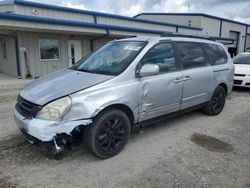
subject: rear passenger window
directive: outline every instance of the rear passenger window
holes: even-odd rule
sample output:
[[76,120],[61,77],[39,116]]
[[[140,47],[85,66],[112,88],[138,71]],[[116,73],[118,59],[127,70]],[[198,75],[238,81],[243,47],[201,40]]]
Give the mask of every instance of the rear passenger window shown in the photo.
[[159,65],[160,74],[161,73],[168,72],[172,72],[176,70],[175,58],[172,43],[168,42],[166,42],[158,44],[148,51],[148,52],[143,58],[141,62],[141,65],[148,64],[155,64]]
[[204,54],[200,44],[199,43],[185,42],[177,42],[179,49],[183,66],[184,69],[187,69],[199,67],[206,66],[206,63]]
[[219,46],[220,45],[210,44],[204,44],[205,50],[207,54],[209,63],[212,65],[219,65],[227,63],[228,59],[227,55],[224,50],[223,47]]

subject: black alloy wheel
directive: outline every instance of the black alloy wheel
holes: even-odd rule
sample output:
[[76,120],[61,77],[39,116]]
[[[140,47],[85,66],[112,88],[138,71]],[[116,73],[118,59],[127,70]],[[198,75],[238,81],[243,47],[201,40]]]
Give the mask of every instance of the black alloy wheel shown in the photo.
[[84,140],[89,150],[95,155],[100,158],[104,159],[112,157],[118,154],[123,149],[127,142],[130,135],[131,129],[131,123],[127,115],[122,111],[117,109],[113,109],[102,113],[95,118],[93,125],[88,126],[84,131]]
[[222,86],[218,86],[215,90],[212,97],[203,110],[205,110],[203,111],[209,115],[217,115],[221,113],[224,107],[226,98],[226,94],[225,90]]

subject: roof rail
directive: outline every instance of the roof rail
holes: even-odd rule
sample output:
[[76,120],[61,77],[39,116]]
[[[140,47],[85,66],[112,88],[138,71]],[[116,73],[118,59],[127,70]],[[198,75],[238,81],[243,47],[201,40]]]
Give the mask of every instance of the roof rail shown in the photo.
[[191,38],[204,39],[209,40],[216,41],[214,38],[207,35],[197,35],[199,34],[195,35],[190,34],[176,33],[170,32],[166,32],[162,34],[161,37],[184,37]]

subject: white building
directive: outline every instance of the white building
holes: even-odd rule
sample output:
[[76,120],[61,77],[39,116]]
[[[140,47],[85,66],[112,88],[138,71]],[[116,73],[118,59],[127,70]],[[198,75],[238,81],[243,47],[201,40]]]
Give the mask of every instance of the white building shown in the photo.
[[248,48],[250,48],[250,25],[243,23],[231,20],[210,15],[198,13],[142,13],[133,17],[138,18],[158,21],[171,23],[180,24],[192,27],[197,27],[202,28],[201,34],[223,38],[231,38],[235,40],[235,43],[231,45],[227,45],[229,53],[233,56],[237,54],[244,51]]
[[[202,34],[207,33],[212,36],[215,35],[217,40],[226,41],[232,41],[230,38],[234,39],[235,35],[228,35],[227,30],[220,29],[220,23],[213,26],[204,24],[201,18],[193,16],[189,18],[174,16],[168,18],[164,15],[157,18],[153,15],[147,16],[142,14],[134,18],[123,16],[75,9],[20,0],[6,0],[0,2],[0,72],[15,76],[24,78],[30,73],[33,78],[39,77],[55,71],[69,66],[98,47],[113,39],[142,35],[160,36],[163,32],[177,32],[191,34]],[[241,45],[244,34],[242,27],[246,28],[246,24],[232,22],[223,20],[223,28],[229,27],[229,31],[240,31],[237,44],[239,53],[245,49]],[[210,22],[216,22],[211,18]],[[175,21],[172,17],[176,17]],[[226,26],[229,22],[230,26]],[[220,35],[216,31],[219,30]],[[144,16],[148,17],[145,20]]]

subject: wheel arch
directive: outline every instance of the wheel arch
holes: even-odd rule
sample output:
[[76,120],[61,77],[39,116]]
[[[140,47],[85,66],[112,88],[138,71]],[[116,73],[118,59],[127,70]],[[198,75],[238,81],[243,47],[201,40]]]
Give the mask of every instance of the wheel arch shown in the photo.
[[223,87],[227,96],[228,93],[228,86],[224,83],[220,83],[219,86]]
[[118,104],[112,104],[107,106],[98,112],[96,115],[97,116],[102,113],[111,109],[117,109],[123,111],[128,117],[131,123],[131,126],[133,126],[135,122],[135,116],[131,108],[124,104],[116,103]]

